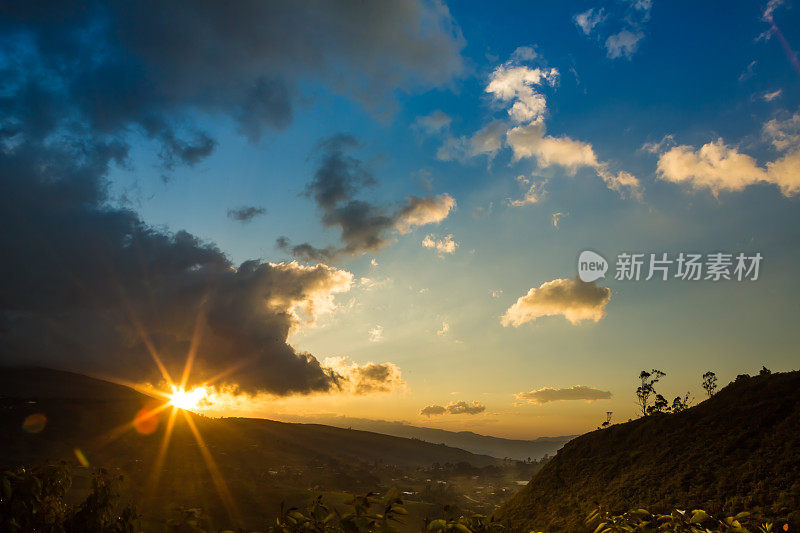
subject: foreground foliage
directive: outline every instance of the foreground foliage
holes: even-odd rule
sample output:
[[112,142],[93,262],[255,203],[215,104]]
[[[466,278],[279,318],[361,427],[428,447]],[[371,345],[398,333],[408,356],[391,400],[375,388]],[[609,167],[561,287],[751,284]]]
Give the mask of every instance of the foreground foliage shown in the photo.
[[408,514],[399,495],[399,491],[393,489],[380,499],[376,493],[369,493],[363,496],[354,496],[348,512],[342,513],[335,509],[331,511],[323,502],[321,495],[316,499],[305,514],[295,507],[281,512],[275,523],[268,531],[276,533],[291,532],[319,532],[336,531],[359,532],[366,531],[387,532],[394,531],[393,525],[402,523],[402,517]]
[[[512,531],[542,530],[565,532],[581,531],[585,526],[582,519],[598,506],[617,511],[644,507],[655,513],[668,513],[675,509],[685,509],[688,502],[717,516],[727,517],[743,510],[780,525],[788,523],[792,531],[800,531],[800,430],[800,372],[770,373],[763,369],[756,377],[743,375],[699,404],[680,412],[654,414],[585,434],[567,443],[556,456],[539,470],[530,482],[496,510],[494,515]],[[649,390],[653,372],[642,387]]]
[[[133,506],[119,506],[121,478],[101,469],[94,474],[88,495],[80,504],[71,505],[66,502],[67,494],[73,484],[68,465],[60,464],[36,469],[20,469],[0,473],[0,531],[14,533],[32,532],[61,533],[134,533],[142,529]],[[268,533],[390,533],[417,529],[417,524],[407,523],[408,514],[398,489],[392,489],[382,496],[373,492],[353,497],[345,510],[327,507],[320,495],[306,509],[282,508],[278,516],[265,526]],[[644,533],[768,533],[789,530],[786,525],[779,529],[773,529],[773,524],[766,522],[761,523],[746,512],[720,519],[703,510],[684,511],[676,510],[669,514],[653,514],[641,508],[617,515],[598,507],[584,520],[588,531],[599,533],[637,532]],[[495,533],[508,531],[505,527],[490,517],[478,514],[466,514],[454,519],[428,519],[418,525],[420,532]],[[173,517],[164,524],[164,530],[173,533],[205,533],[212,530],[202,509],[177,507]]]
[[[721,519],[713,516],[704,510],[696,509],[691,511],[675,510],[669,514],[653,514],[643,509],[635,509],[620,515],[616,515],[599,508],[589,514],[585,521],[586,525],[596,533],[638,532],[647,533],[665,532],[682,533],[749,533],[753,531],[760,533],[771,533],[773,529],[773,524],[769,522],[762,522],[752,519],[748,512],[743,512]],[[781,530],[788,531],[788,526],[784,526]],[[748,526],[756,529],[751,530]]]
[[[321,495],[308,509],[305,514],[296,508],[283,511],[274,524],[267,530],[271,533],[388,533],[398,531],[408,513],[397,489],[393,489],[381,498],[375,493],[354,497],[347,512],[342,513],[337,510],[330,511],[323,503]],[[472,514],[453,520],[440,519],[432,520],[426,519],[421,530],[435,532],[490,533],[502,531],[503,527],[484,515]]]
[[118,507],[120,477],[111,475],[103,469],[98,470],[93,477],[90,492],[83,502],[77,505],[68,505],[64,499],[72,485],[72,478],[66,463],[34,469],[20,469],[2,472],[0,476],[0,531],[12,533],[31,531],[53,533],[87,532],[128,533],[138,530],[136,513],[131,506]]

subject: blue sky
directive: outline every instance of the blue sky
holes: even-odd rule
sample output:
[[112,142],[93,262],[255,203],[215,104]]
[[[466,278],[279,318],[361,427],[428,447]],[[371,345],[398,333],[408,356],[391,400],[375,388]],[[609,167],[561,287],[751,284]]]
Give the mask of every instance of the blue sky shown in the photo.
[[[308,156],[318,139],[341,132],[353,134],[361,144],[355,155],[371,167],[380,184],[368,193],[375,202],[393,203],[408,195],[447,192],[458,201],[458,210],[436,226],[420,228],[378,252],[339,260],[336,265],[379,283],[373,290],[353,290],[354,307],[347,309],[348,294],[338,297],[343,307],[319,327],[297,333],[295,343],[315,354],[345,355],[358,361],[391,361],[399,365],[409,386],[399,402],[368,397],[349,401],[346,410],[300,400],[287,408],[362,416],[383,416],[420,422],[416,411],[424,405],[460,399],[485,403],[488,412],[425,422],[519,436],[578,431],[600,420],[607,409],[632,417],[634,381],[640,368],[660,367],[668,373],[663,385],[673,395],[689,389],[699,398],[698,375],[713,368],[724,380],[765,365],[787,370],[797,362],[793,326],[797,316],[797,199],[770,185],[752,185],[740,191],[713,192],[656,179],[657,156],[642,148],[672,135],[676,144],[698,147],[719,138],[762,162],[774,157],[761,131],[765,122],[797,113],[800,78],[776,38],[757,38],[770,28],[756,3],[732,3],[723,10],[709,4],[655,2],[648,11],[620,2],[586,5],[519,2],[492,9],[465,2],[449,6],[464,38],[465,75],[426,92],[395,91],[396,107],[389,116],[379,116],[356,101],[309,81],[303,88],[306,101],[287,130],[267,135],[260,143],[248,143],[224,117],[202,117],[204,127],[217,133],[218,151],[199,165],[170,173],[166,184],[143,163],[114,177],[117,187],[139,187],[130,197],[147,222],[189,231],[215,242],[237,262],[252,257],[292,260],[273,245],[280,234],[322,245],[336,242],[336,231],[322,229],[311,200],[301,195],[315,168]],[[548,134],[590,142],[599,157],[635,175],[643,185],[643,199],[624,198],[608,188],[588,169],[539,168],[529,160],[513,161],[509,149],[458,161],[442,161],[436,156],[445,136],[469,135],[507,112],[484,93],[490,74],[520,47],[531,47],[538,56],[531,64],[559,70],[558,84],[546,89]],[[559,317],[545,317],[517,328],[503,328],[498,319],[517,298],[546,281],[574,276],[577,253],[592,248],[612,258],[618,251],[668,252],[759,251],[766,256],[762,280],[752,284],[706,282],[624,283],[607,280],[613,296],[601,321],[574,325]],[[512,407],[514,393],[546,387],[565,388],[580,384],[612,391],[612,400]],[[535,204],[515,207],[508,204],[525,193],[515,178],[519,176],[549,177],[546,197]],[[642,37],[628,56],[610,58],[605,42],[609,35],[633,27]],[[453,236],[458,245],[454,254],[442,258],[419,244],[428,233]],[[263,205],[268,213],[245,225],[226,218],[227,208],[240,205]],[[774,16],[792,45],[799,22],[796,7],[778,6]],[[438,110],[447,115],[450,125],[429,136],[415,126],[417,120]],[[604,20],[586,36],[575,22],[576,14],[604,9]],[[382,327],[381,340],[370,343],[369,330]],[[553,226],[553,213],[563,213],[557,228]],[[142,146],[144,162],[153,152]]]
[[[376,81],[391,71],[351,51],[333,61],[323,75],[310,67],[292,73],[292,119],[280,128],[265,128],[257,141],[242,135],[242,126],[225,106],[189,99],[172,123],[180,132],[209,132],[216,143],[211,154],[187,165],[164,166],[161,135],[143,136],[140,122],[120,134],[131,147],[127,163],[109,168],[111,204],[132,209],[146,223],[168,233],[185,230],[218,247],[235,266],[251,258],[272,262],[295,260],[291,250],[276,247],[279,236],[320,248],[341,246],[339,229],[322,224],[322,208],[305,192],[320,165],[319,141],[345,132],[359,145],[342,153],[361,162],[377,183],[357,190],[358,199],[401,210],[407,197],[452,196],[457,206],[429,223],[415,224],[408,232],[387,230],[385,245],[327,257],[325,264],[354,274],[353,282],[314,323],[294,326],[287,342],[296,349],[339,366],[393,363],[402,374],[393,385],[373,394],[316,394],[263,399],[244,406],[218,408],[220,412],[244,411],[265,416],[325,414],[387,419],[515,437],[577,433],[597,426],[611,410],[619,420],[635,416],[634,391],[640,369],[664,369],[663,393],[670,398],[689,390],[700,400],[700,374],[714,369],[723,382],[766,365],[778,371],[797,367],[796,333],[800,288],[797,278],[800,177],[800,75],[796,65],[800,12],[795,1],[709,3],[618,0],[605,3],[528,2],[421,4],[421,12],[439,22],[431,31],[455,52],[430,49],[431,56],[444,56],[441,77],[427,70]],[[607,303],[567,300],[566,305],[589,306],[598,317],[570,323],[561,311],[504,327],[500,318],[528,292],[556,279],[575,284],[577,255],[586,248],[598,251],[612,262],[619,252],[760,252],[765,258],[756,282],[616,281],[612,275],[596,284],[609,289]],[[421,408],[459,401],[482,407],[473,414],[420,415]],[[565,392],[561,401],[529,402],[520,393],[550,388]],[[263,208],[265,213],[243,223],[228,216],[228,210],[244,206]],[[473,150],[475,135],[495,123],[494,148]],[[568,392],[579,385],[603,392],[602,400]],[[534,138],[514,146],[514,130],[533,132]],[[438,128],[424,128],[425,117],[438,118]],[[494,79],[504,93],[487,91]],[[422,245],[427,236],[443,250]],[[536,77],[516,83],[514,73]],[[532,184],[536,193],[523,201]]]

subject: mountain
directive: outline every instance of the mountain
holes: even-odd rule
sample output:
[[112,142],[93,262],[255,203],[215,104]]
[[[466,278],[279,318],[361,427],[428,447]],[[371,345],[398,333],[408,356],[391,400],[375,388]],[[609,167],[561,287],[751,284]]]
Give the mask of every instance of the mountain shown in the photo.
[[401,437],[412,438],[459,448],[478,454],[502,458],[506,457],[523,461],[529,458],[536,460],[553,455],[567,442],[576,436],[541,437],[533,440],[519,440],[488,436],[468,431],[455,432],[440,429],[415,426],[402,422],[369,419],[329,415],[311,415],[313,416],[280,417],[284,420],[301,422],[312,421],[335,427],[343,427],[374,432]]
[[[404,482],[404,475],[435,464],[466,464],[479,468],[498,468],[502,460],[438,444],[418,440],[314,424],[287,423],[258,419],[232,418],[214,419],[178,410],[162,469],[155,468],[172,407],[150,419],[137,418],[137,414],[160,403],[153,398],[119,385],[77,374],[40,368],[14,369],[0,369],[0,470],[65,461],[75,465],[75,486],[86,488],[90,482],[92,470],[99,466],[125,475],[127,482],[123,492],[147,515],[163,521],[169,503],[204,508],[219,526],[228,526],[231,513],[218,493],[228,491],[242,516],[241,523],[252,529],[263,528],[263,518],[278,515],[281,503],[304,505],[318,491],[332,494],[363,493],[385,484]],[[195,426],[201,439],[196,438],[189,421]],[[77,466],[80,461],[90,468]]]
[[800,372],[740,377],[707,400],[681,413],[653,415],[586,434],[569,442],[536,474],[526,486],[496,511],[495,515],[513,531],[581,531],[583,518],[598,504],[612,511],[624,512],[632,508],[644,508],[654,512],[700,508],[713,513],[757,512],[767,518],[790,521],[792,532],[800,525]]
[[[64,437],[70,437],[70,444],[88,444],[95,438],[102,438],[103,433],[130,422],[138,410],[155,399],[123,386],[78,374],[54,370],[25,368],[0,370],[0,398],[4,398],[7,404],[3,414],[3,423],[7,424],[29,412],[45,412],[48,421],[44,431],[36,436],[17,431],[9,431],[10,440],[25,441],[27,449],[38,452],[37,446],[45,445],[58,451]],[[316,424],[286,423],[263,419],[231,418],[211,419],[192,413],[196,423],[208,429],[211,442],[217,433],[235,435],[236,445],[249,445],[248,437],[265,439],[264,453],[275,454],[284,462],[303,461],[310,457],[353,459],[364,461],[386,461],[405,466],[414,466],[467,461],[475,467],[501,463],[496,458],[472,453],[456,448],[371,432],[345,429]],[[9,408],[8,400],[25,400],[24,407]]]

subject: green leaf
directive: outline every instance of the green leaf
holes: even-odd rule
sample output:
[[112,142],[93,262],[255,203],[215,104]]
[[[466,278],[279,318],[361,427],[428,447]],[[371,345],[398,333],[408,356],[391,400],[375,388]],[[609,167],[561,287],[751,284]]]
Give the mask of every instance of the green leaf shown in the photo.
[[429,523],[427,530],[430,531],[441,531],[445,530],[447,525],[444,519],[437,519]]

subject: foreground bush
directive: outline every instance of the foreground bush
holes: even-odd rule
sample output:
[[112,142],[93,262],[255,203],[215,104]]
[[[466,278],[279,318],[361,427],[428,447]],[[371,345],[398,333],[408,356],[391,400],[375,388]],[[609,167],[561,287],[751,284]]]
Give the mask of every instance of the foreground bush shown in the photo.
[[[119,506],[121,476],[113,476],[101,468],[94,474],[89,494],[81,503],[74,505],[66,504],[66,497],[73,483],[68,466],[61,464],[34,469],[19,469],[0,473],[0,531],[12,533],[40,532],[45,533],[133,533],[141,530],[137,515],[132,506]],[[394,533],[415,526],[405,522],[408,513],[397,489],[392,489],[383,496],[373,493],[354,497],[345,511],[327,508],[320,495],[307,509],[285,508],[265,529],[270,533]],[[642,508],[617,515],[598,507],[585,520],[586,527],[595,533],[765,533],[789,531],[787,524],[775,529],[772,523],[761,523],[746,512],[720,519],[702,510],[682,511],[676,510],[669,514],[652,514]],[[436,519],[419,524],[420,530],[429,532],[496,533],[506,531],[503,525],[483,515],[470,514],[454,520]],[[166,522],[165,531],[177,533],[207,533],[208,521],[200,508],[177,508],[175,517]]]
[[[404,523],[404,517],[408,514],[396,488],[391,490],[381,498],[375,493],[354,497],[347,512],[341,513],[336,510],[330,511],[322,502],[321,495],[304,514],[295,507],[281,513],[275,523],[267,530],[272,533],[395,533]],[[503,530],[502,526],[483,515],[468,515],[455,520],[426,520],[421,530],[435,532],[484,533],[495,533]]]
[[72,484],[72,478],[68,467],[64,463],[35,469],[20,469],[0,473],[0,531],[9,533],[26,532],[67,533],[130,533],[138,530],[137,517],[132,507],[117,508],[119,496],[118,487],[122,477],[111,475],[103,469],[98,470],[93,477],[90,492],[83,502],[77,505],[67,505],[65,498]]
[[[755,533],[769,533],[773,531],[773,524],[768,522],[760,523],[750,517],[749,513],[745,512],[722,519],[713,516],[703,510],[698,509],[690,511],[676,510],[669,514],[652,514],[645,509],[632,510],[619,516],[600,509],[595,509],[585,520],[586,525],[593,529],[595,533],[639,532],[646,533],[666,532],[681,533],[751,533],[747,525],[754,528]],[[788,531],[788,526],[784,524],[782,531]]]

